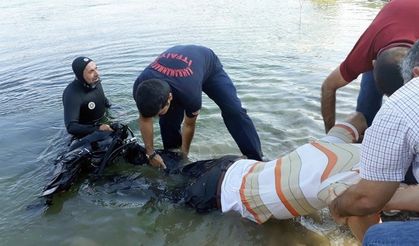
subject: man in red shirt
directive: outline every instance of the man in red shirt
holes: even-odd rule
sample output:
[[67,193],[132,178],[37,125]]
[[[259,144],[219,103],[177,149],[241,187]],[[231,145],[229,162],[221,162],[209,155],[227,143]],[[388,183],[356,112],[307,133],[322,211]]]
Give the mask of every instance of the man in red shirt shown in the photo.
[[362,74],[361,85],[360,91],[358,97],[356,111],[363,113],[369,126],[375,115],[381,106],[383,94],[390,95],[400,87],[403,83],[400,73],[399,64],[410,48],[413,43],[419,38],[419,28],[416,23],[419,23],[419,0],[392,0],[384,6],[370,25],[362,35],[346,58],[326,79],[322,84],[321,107],[326,133],[335,123],[336,90],[348,84]]

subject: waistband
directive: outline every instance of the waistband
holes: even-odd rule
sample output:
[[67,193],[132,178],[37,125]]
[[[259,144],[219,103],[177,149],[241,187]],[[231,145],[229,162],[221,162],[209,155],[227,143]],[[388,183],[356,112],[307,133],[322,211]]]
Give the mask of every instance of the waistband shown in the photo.
[[216,203],[217,209],[221,209],[221,189],[224,178],[227,171],[237,160],[237,159],[231,161],[222,167],[220,175],[217,183],[216,198]]

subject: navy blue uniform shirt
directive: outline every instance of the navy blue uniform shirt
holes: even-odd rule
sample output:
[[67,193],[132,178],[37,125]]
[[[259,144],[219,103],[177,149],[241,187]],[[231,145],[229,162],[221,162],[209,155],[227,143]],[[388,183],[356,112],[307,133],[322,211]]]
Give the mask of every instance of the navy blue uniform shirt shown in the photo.
[[133,96],[141,82],[150,79],[160,79],[165,81],[170,85],[173,98],[173,103],[177,103],[184,107],[187,117],[194,117],[194,113],[200,110],[202,103],[202,86],[212,73],[212,72],[222,68],[222,66],[217,57],[211,49],[202,46],[190,45],[178,45],[167,50],[157,57],[139,76],[134,83]]

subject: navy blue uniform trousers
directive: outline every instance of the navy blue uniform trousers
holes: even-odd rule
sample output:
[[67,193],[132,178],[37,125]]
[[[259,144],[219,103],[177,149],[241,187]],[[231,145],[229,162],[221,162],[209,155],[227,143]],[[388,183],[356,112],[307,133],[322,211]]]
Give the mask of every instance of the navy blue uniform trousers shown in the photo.
[[375,80],[373,75],[373,71],[369,71],[362,74],[361,85],[360,91],[358,96],[357,103],[356,111],[361,113],[365,116],[368,126],[371,126],[373,120],[375,116],[379,110],[382,104],[383,96],[378,90],[376,86]]

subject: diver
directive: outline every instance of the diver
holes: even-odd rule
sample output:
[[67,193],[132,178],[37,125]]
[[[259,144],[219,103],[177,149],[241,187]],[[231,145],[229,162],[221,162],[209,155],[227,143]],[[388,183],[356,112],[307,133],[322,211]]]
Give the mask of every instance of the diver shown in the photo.
[[[64,119],[65,125],[68,133],[72,134],[73,138],[69,145],[68,151],[60,156],[56,159],[52,177],[43,190],[42,196],[51,198],[55,194],[69,189],[73,183],[79,176],[81,172],[86,171],[95,174],[100,174],[108,163],[109,163],[123,151],[127,152],[127,148],[133,145],[134,139],[132,132],[128,127],[115,122],[109,125],[103,122],[107,121],[106,110],[111,106],[103,91],[97,65],[91,58],[81,56],[76,58],[72,63],[72,68],[76,78],[66,87],[63,93]],[[127,139],[129,131],[132,135],[132,139]]]
[[111,105],[105,95],[101,83],[98,68],[95,62],[89,58],[81,56],[83,57],[77,57],[72,63],[72,68],[76,78],[65,88],[62,98],[64,109],[64,120],[67,132],[78,138],[83,137],[97,130],[104,131],[114,131],[108,124],[102,123],[105,119],[106,108],[110,108]]

